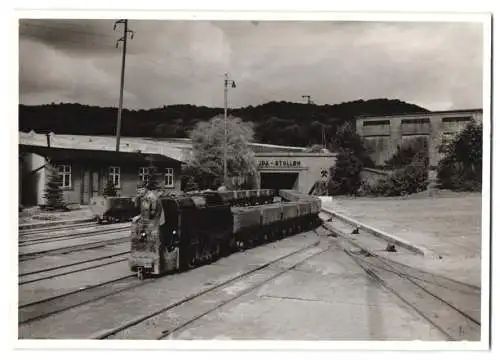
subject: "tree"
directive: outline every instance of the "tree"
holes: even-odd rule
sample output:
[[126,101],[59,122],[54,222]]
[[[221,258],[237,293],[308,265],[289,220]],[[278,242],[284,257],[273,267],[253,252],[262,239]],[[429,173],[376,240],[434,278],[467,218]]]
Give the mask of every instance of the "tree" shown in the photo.
[[331,178],[328,186],[330,195],[352,195],[356,193],[361,184],[361,177],[362,163],[351,149],[341,149],[338,154],[337,160],[335,166],[330,169]]
[[[197,124],[191,133],[192,147],[192,158],[188,163],[186,169],[187,174],[191,174],[196,182],[202,187],[209,185],[213,187],[223,183],[224,169],[224,119],[220,116],[216,116],[208,122],[202,122]],[[257,165],[254,154],[249,145],[253,138],[253,132],[252,123],[243,123],[240,118],[230,117],[227,120],[227,177],[242,176],[253,180],[257,175]]]
[[437,171],[438,182],[440,187],[454,190],[477,191],[481,189],[482,183],[482,124],[473,123],[469,123],[454,139],[447,143],[443,144],[439,151],[445,155],[438,164]]
[[61,188],[61,178],[57,170],[54,166],[49,163],[46,165],[46,169],[48,176],[48,180],[46,184],[44,198],[46,199],[46,203],[45,208],[49,210],[66,210],[67,208],[63,198],[63,192]]
[[349,122],[345,122],[345,123],[339,126],[336,131],[334,136],[331,140],[330,148],[334,152],[342,151],[348,149],[360,160],[363,165],[368,166],[373,166],[373,162],[369,156],[366,148],[361,137],[356,131],[355,127]]
[[[236,109],[232,109],[232,113],[246,122],[255,123],[255,137],[261,142],[294,146],[301,145],[307,146],[312,142],[322,142],[323,127],[326,134],[333,134],[338,125],[362,115],[376,116],[407,113],[422,113],[427,111],[423,108],[397,100],[379,99],[366,100],[358,100],[331,105],[320,105],[286,102],[271,102],[260,105]],[[66,134],[103,135],[114,135],[116,124],[115,118],[116,108],[91,106],[76,104],[57,104],[51,105],[19,105],[19,130],[26,132],[32,130],[39,132],[52,132]],[[123,109],[122,136],[185,137],[198,121],[207,121],[223,111],[219,108],[187,105],[172,105],[146,110],[133,110]]]

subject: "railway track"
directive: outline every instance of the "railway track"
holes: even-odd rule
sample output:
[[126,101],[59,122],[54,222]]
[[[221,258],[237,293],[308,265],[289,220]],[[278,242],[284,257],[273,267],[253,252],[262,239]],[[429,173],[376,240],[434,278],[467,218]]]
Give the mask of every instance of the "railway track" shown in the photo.
[[104,247],[108,245],[112,245],[126,242],[130,241],[129,236],[123,237],[115,238],[104,240],[99,240],[90,242],[86,242],[81,244],[70,245],[61,247],[39,250],[32,251],[19,254],[19,261],[21,262],[33,259],[41,256],[52,255],[68,254],[73,252],[94,249],[100,248]]
[[[191,301],[195,301],[214,292],[234,285],[240,281],[247,281],[252,277],[251,286],[242,293],[225,299],[224,303],[237,299],[257,287],[262,285],[312,257],[327,250],[318,248],[319,239],[312,244],[288,251],[285,255],[278,257],[259,266],[253,266],[244,271],[235,271],[232,275],[224,276],[225,280],[209,287],[188,295],[177,301],[171,302],[165,301],[160,308],[142,306],[141,310],[152,309],[146,314],[141,314],[136,317],[130,318],[113,327],[106,327],[107,330],[88,334],[85,338],[103,339],[117,337],[125,330],[139,326],[149,319],[154,318]],[[142,287],[157,281],[164,281],[171,277],[174,282],[176,276],[171,276],[147,279],[143,281],[137,280],[136,276],[132,275],[84,289],[46,299],[25,304],[19,307],[19,327],[29,327],[41,321],[53,323],[53,316],[63,315],[64,312],[101,299],[108,298],[121,293],[128,294],[127,290],[132,290],[138,287]],[[275,268],[271,266],[282,264],[283,268]],[[98,314],[92,314],[91,317],[95,316],[99,319]],[[127,296],[121,294],[120,299]],[[165,336],[163,332],[157,336]],[[134,301],[140,300],[133,297]],[[218,304],[219,308],[224,304]],[[203,316],[202,313],[195,316]],[[217,310],[213,307],[212,311]]]
[[[113,339],[120,338],[126,335],[126,338],[134,338],[143,337],[147,334],[146,338],[159,340],[167,337],[174,333],[179,331],[198,319],[215,311],[225,305],[242,297],[257,288],[262,286],[305,262],[311,258],[327,251],[328,248],[321,249],[317,247],[319,241],[312,245],[295,251],[258,267],[231,278],[221,283],[156,310],[148,314],[137,317],[126,321],[111,329],[107,329],[91,336],[94,339]],[[161,322],[161,318],[169,316],[169,312],[193,302],[201,303],[204,299],[214,297],[215,293],[220,294],[227,288],[240,289],[235,293],[229,290],[224,298],[220,299],[207,308],[201,307],[200,313],[192,314],[190,318],[178,323],[173,327],[165,329],[155,329],[156,334],[153,335],[144,330],[144,326],[148,327],[147,323],[156,322]],[[271,266],[289,259],[293,259],[290,264],[285,265],[284,267],[268,271]]]
[[[342,229],[334,232],[336,239],[331,245],[339,248],[371,277],[442,333],[450,340],[479,340],[481,333],[480,304],[480,288],[445,277],[411,267],[390,258],[390,254],[383,255],[379,252],[367,249],[356,242],[356,235],[337,236],[339,232],[346,232],[347,226]],[[113,326],[103,326],[104,330],[80,332],[85,333],[84,338],[103,339],[162,339],[171,338],[197,320],[236,300],[329,249],[318,247],[319,241],[311,245],[294,251],[259,266],[233,275],[222,281],[182,297],[174,296],[156,304],[147,307],[135,305],[136,312],[127,312],[129,318],[117,317]],[[53,317],[83,306],[93,304],[89,309],[96,308],[93,303],[99,300],[109,298],[111,303],[118,301],[114,295],[123,294],[125,304],[131,302],[139,304],[141,299],[135,298],[131,292],[136,288],[161,280],[152,278],[141,282],[132,275],[128,275],[119,278],[48,298],[24,304],[19,307],[19,327],[27,327],[40,321],[50,321]],[[41,276],[42,280],[99,267],[87,265],[95,259],[49,269],[22,274],[26,276]],[[103,257],[99,266],[108,266],[107,261],[118,263],[119,258],[110,261]],[[176,319],[174,312],[184,308],[188,308],[180,318]],[[85,313],[84,317],[99,319],[99,314]],[[334,222],[323,226],[328,230],[338,224]],[[148,309],[147,313],[136,309]],[[105,310],[101,310],[101,316],[105,314]],[[78,266],[75,270],[70,267]]]
[[48,231],[58,231],[71,230],[88,227],[97,225],[95,224],[97,223],[88,221],[90,222],[76,223],[77,224],[58,225],[49,225],[41,227],[24,229],[19,229],[18,233],[20,237],[24,236],[40,234],[46,233]]
[[[130,224],[119,224],[121,225],[101,226],[89,226],[81,227],[77,228],[85,230],[81,232],[67,233],[68,229],[58,229],[58,234],[55,230],[53,234],[51,230],[46,230],[42,233],[48,236],[30,238],[20,234],[19,247],[35,244],[47,243],[61,241],[94,235],[105,234],[123,230],[127,230],[130,229]],[[73,231],[76,229],[70,229],[69,230]],[[50,235],[47,235],[49,231],[50,231]]]
[[126,251],[113,254],[74,262],[67,264],[61,265],[24,272],[19,274],[19,280],[18,284],[21,285],[35,282],[80,272],[116,263],[126,261],[124,256],[128,255],[131,251]]
[[[462,340],[477,341],[481,339],[481,291],[478,287],[448,278],[444,276],[431,273],[404,264],[378,252],[370,250],[356,242],[356,235],[347,235],[345,226],[342,230],[335,229],[335,223],[323,226],[337,237],[337,245],[363,269],[366,273],[400,299],[444,334],[451,340],[458,341]],[[343,233],[342,237],[337,235]]]
[[140,282],[135,275],[127,275],[116,279],[96,284],[55,296],[23,304],[18,307],[18,313],[19,317],[18,324],[23,325],[38,320],[42,319],[47,317],[84,304],[101,299],[108,296],[117,294],[123,291],[132,289],[136,287],[145,285],[155,279],[148,279]]

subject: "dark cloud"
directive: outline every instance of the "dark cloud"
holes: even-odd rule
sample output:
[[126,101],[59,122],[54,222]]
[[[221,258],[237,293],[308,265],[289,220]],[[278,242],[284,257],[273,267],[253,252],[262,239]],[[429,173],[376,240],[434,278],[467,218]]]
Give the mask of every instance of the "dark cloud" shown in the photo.
[[[396,98],[436,110],[482,106],[482,25],[471,23],[389,23],[379,22],[219,21],[163,21],[129,20],[129,27],[136,32],[128,46],[124,106],[131,108],[148,108],[171,104],[187,103],[211,106],[222,106],[223,73],[228,72],[238,85],[230,94],[231,106],[257,105],[271,100],[302,101],[301,95],[310,94],[318,104],[383,97]],[[114,20],[29,20],[20,21],[20,97],[22,103],[74,102],[105,106],[116,106],[118,102],[121,50],[114,47],[122,29],[113,30]]]
[[52,47],[66,51],[81,53],[88,52],[97,52],[115,49],[117,35],[113,34],[112,27],[115,21],[109,20],[46,20],[42,19],[38,20],[25,20],[21,19],[19,23],[19,31],[21,39],[32,39]]

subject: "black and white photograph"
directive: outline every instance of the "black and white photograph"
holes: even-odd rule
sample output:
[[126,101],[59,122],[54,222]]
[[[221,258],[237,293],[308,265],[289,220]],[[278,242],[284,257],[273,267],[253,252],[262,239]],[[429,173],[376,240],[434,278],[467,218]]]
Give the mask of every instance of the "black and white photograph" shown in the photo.
[[341,14],[252,16],[249,12],[232,16],[144,14],[90,16],[44,15],[35,12],[18,17],[18,129],[17,346],[35,340],[94,340],[97,344],[112,340],[163,340],[158,347],[187,340],[323,342],[338,348],[386,343],[403,349],[488,349],[490,333],[489,257],[490,253],[491,16],[487,14]]

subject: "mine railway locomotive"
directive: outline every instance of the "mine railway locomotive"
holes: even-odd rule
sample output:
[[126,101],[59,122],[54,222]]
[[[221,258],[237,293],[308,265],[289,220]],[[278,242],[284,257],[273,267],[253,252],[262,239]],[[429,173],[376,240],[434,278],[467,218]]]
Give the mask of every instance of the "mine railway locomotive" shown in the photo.
[[140,212],[139,211],[135,198],[131,197],[115,197],[95,196],[90,199],[90,208],[98,224],[105,222],[109,223],[118,222],[129,221]]
[[[146,275],[159,275],[170,272],[181,271],[208,263],[231,253],[285,237],[318,226],[321,201],[315,197],[299,194],[293,191],[280,191],[280,196],[283,202],[275,203],[264,201],[262,205],[236,206],[237,202],[226,199],[224,192],[202,192],[190,195],[171,197],[158,196],[154,191],[148,191],[140,200],[140,214],[132,220],[131,231],[131,251],[129,259],[129,267],[141,279]],[[249,194],[242,190],[243,195],[238,192],[233,192],[236,199],[241,195],[240,200]]]

